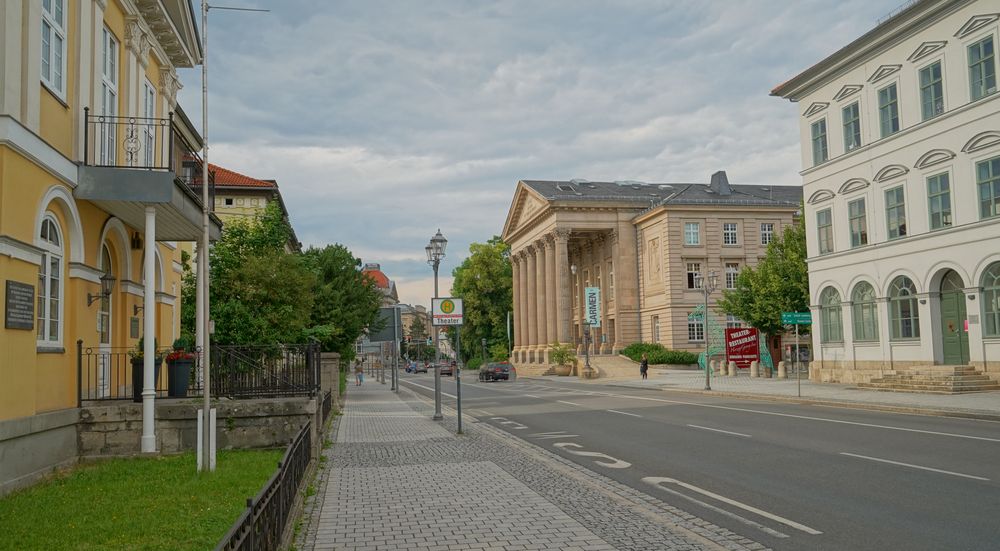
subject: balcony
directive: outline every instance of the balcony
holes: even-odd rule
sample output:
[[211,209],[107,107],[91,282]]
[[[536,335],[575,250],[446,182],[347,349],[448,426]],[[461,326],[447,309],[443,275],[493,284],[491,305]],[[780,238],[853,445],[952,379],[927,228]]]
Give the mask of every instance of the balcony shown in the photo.
[[[94,115],[85,109],[84,155],[79,167],[78,187],[73,192],[77,198],[90,201],[134,228],[143,229],[145,225],[145,207],[154,206],[157,211],[155,232],[157,241],[196,241],[202,233],[202,200],[192,190],[191,185],[200,185],[202,161],[197,152],[200,139],[184,115],[177,117],[171,112],[167,118],[155,118]],[[221,235],[221,222],[211,214],[210,238],[214,240]],[[210,194],[214,194],[214,178],[209,179]]]

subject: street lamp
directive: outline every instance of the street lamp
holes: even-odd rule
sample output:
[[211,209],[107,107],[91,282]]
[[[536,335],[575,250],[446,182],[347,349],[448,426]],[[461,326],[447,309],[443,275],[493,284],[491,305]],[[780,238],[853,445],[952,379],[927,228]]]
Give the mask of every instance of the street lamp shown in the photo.
[[487,343],[487,339],[485,337],[481,339],[482,351],[483,364],[487,364],[487,352],[486,347]]
[[708,304],[710,294],[716,290],[718,283],[717,275],[715,271],[710,271],[707,278],[702,277],[699,273],[695,278],[695,285],[702,289],[704,296],[703,327],[703,336],[705,343],[705,390],[711,390],[710,381],[709,349],[708,330],[707,324],[708,318]]
[[[587,319],[585,312],[583,322],[583,343],[585,359],[584,374],[584,378],[587,378],[591,376],[592,369],[589,360],[589,349],[591,337],[590,324],[589,319]],[[575,277],[577,273],[577,266],[573,263],[570,267],[571,272]]]
[[[429,243],[425,248],[428,264],[432,267],[434,275],[434,299],[439,298],[438,285],[438,275],[440,263],[445,256],[447,241],[438,228],[437,233],[431,238]],[[435,382],[435,412],[432,418],[434,420],[442,420],[441,407],[441,378],[439,365],[440,359],[439,336],[438,327],[433,324],[433,317],[432,324],[434,336],[435,354],[434,378]]]

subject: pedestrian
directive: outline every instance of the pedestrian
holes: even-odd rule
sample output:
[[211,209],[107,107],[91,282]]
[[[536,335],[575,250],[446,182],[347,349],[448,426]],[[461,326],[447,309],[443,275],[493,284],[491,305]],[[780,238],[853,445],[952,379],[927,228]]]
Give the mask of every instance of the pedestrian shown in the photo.
[[647,379],[648,365],[648,359],[647,354],[643,354],[641,359],[640,366],[640,371],[642,379],[645,380]]
[[364,376],[364,371],[363,366],[361,360],[356,361],[355,369],[356,381],[356,386],[360,386],[363,382]]

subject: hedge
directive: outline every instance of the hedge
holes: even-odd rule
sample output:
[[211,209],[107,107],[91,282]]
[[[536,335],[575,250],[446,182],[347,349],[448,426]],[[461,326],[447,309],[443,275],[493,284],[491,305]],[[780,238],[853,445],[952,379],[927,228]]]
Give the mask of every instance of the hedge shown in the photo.
[[646,354],[650,364],[693,364],[698,362],[698,355],[690,352],[665,349],[662,345],[654,343],[635,343],[624,348],[620,353],[636,362],[641,361],[642,354]]

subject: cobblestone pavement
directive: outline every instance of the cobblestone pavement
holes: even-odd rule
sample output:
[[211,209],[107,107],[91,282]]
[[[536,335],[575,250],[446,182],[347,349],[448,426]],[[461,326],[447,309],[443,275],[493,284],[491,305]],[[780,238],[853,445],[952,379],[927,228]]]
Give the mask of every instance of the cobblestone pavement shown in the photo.
[[693,550],[761,550],[764,546],[700,519],[488,425],[467,417],[466,435],[454,436],[454,418],[446,407],[445,421],[431,421],[432,406],[404,387],[397,396],[380,384],[349,388],[344,412],[330,428],[334,444],[326,450],[315,483],[316,493],[306,500],[303,521],[296,538],[296,549],[392,550],[397,549],[446,550],[600,550],[623,549]]

